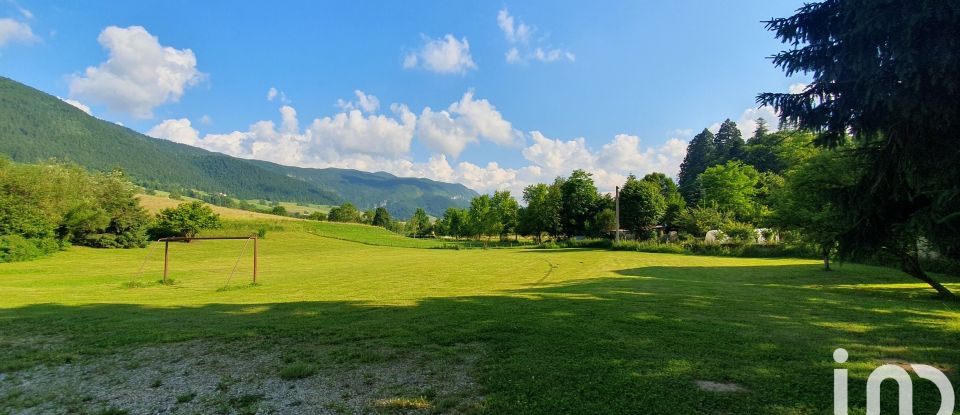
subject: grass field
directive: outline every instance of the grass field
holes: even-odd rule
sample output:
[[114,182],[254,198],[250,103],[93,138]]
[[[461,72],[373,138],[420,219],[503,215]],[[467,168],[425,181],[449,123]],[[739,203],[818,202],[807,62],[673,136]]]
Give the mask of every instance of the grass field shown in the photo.
[[[409,249],[434,245],[355,225],[277,221],[260,244],[260,281],[251,286],[249,248],[237,263],[244,241],[206,241],[171,245],[173,286],[160,285],[161,249],[109,250],[74,248],[42,260],[0,265],[0,413],[145,413],[167,412],[184,413],[621,413],[806,414],[831,413],[835,347],[849,350],[851,413],[864,413],[865,378],[875,366],[888,362],[919,362],[943,368],[956,386],[960,384],[960,307],[934,299],[930,290],[893,270],[848,264],[831,273],[821,272],[816,261],[781,259],[741,259],[591,250],[481,250]],[[917,413],[934,413],[939,400],[932,384],[915,380]],[[697,381],[720,382],[738,391],[720,392],[701,389]],[[886,382],[883,413],[894,413],[893,387]],[[240,232],[253,224],[234,224],[219,232]],[[959,279],[944,277],[952,289],[960,290]]]

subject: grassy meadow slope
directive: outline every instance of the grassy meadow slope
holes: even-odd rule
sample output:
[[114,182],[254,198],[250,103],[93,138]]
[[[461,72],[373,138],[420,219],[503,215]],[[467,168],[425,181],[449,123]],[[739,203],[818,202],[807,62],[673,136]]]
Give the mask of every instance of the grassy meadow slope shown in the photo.
[[[271,231],[276,229],[295,231],[304,239],[327,238],[377,246],[420,248],[436,248],[451,247],[454,243],[431,239],[418,239],[408,238],[380,227],[362,224],[315,221],[222,207],[208,204],[225,222],[225,226],[220,229],[203,231],[202,236],[240,236],[254,234],[261,228]],[[153,214],[165,208],[174,207],[183,202],[160,196],[138,195],[142,206]]]
[[[239,241],[208,241],[171,245],[173,286],[159,285],[161,249],[107,250],[77,248],[37,261],[0,266],[0,413],[68,408],[75,412],[121,409],[136,413],[167,409],[178,413],[219,412],[350,413],[354,412],[607,413],[681,413],[802,414],[824,413],[832,406],[832,350],[840,346],[850,350],[851,406],[863,412],[865,376],[881,362],[921,362],[941,367],[957,382],[960,309],[934,299],[929,289],[894,270],[848,264],[833,273],[820,272],[816,261],[781,259],[745,259],[587,250],[468,250],[410,249],[344,241],[377,236],[372,229],[355,225],[325,224],[333,239],[303,233],[305,221],[274,222],[260,246],[260,284],[250,285],[250,250],[236,262],[243,246]],[[936,393],[931,384],[915,382],[918,407],[932,414]],[[742,391],[723,393],[700,390],[695,381],[734,383]],[[945,278],[953,289],[960,289],[960,279]]]

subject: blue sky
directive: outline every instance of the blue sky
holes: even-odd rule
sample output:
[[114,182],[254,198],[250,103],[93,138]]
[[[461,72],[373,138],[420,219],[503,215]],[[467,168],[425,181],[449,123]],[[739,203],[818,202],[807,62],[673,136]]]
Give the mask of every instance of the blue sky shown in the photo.
[[786,79],[766,58],[783,48],[760,21],[793,13],[800,1],[536,2],[242,2],[213,1],[95,2],[19,1],[0,5],[0,74],[87,107],[93,115],[145,133],[238,156],[315,167],[347,167],[461,182],[478,190],[513,189],[582,167],[593,172],[601,188],[607,190],[629,173],[643,174],[654,170],[675,174],[690,134],[730,117],[748,131],[755,116],[772,117],[770,109],[755,109],[754,98],[760,91],[786,91],[804,78]]

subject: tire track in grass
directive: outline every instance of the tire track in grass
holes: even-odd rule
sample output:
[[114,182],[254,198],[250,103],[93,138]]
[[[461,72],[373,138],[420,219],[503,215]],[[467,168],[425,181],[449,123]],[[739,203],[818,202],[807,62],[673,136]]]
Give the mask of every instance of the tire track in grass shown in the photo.
[[559,265],[554,264],[547,259],[545,258],[541,258],[542,260],[548,264],[549,268],[541,278],[537,281],[536,281],[534,285],[539,285],[543,283],[546,279],[550,277],[550,276],[554,270],[554,269],[559,268]]

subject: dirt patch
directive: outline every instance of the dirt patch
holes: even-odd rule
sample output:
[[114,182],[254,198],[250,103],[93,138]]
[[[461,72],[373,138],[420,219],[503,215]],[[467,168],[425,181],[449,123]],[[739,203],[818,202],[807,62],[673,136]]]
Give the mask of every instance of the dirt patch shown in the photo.
[[[479,354],[478,347],[467,345],[455,346],[449,353],[389,352],[380,354],[384,358],[371,361],[345,361],[336,358],[337,351],[320,346],[315,347],[316,356],[331,356],[306,363],[283,361],[276,346],[269,351],[257,350],[238,344],[192,341],[188,342],[138,348],[117,354],[86,357],[75,362],[56,366],[41,366],[4,374],[0,379],[0,413],[9,412],[28,414],[95,412],[110,408],[125,410],[132,414],[149,413],[282,413],[286,414],[349,413],[369,413],[381,411],[385,402],[415,402],[399,406],[407,412],[427,411],[453,413],[468,411],[482,403],[479,388],[470,375]],[[306,364],[311,368],[303,378],[285,379],[279,375],[287,366]]]
[[745,392],[748,390],[737,384],[698,380],[694,382],[701,390],[720,393],[732,393]]

